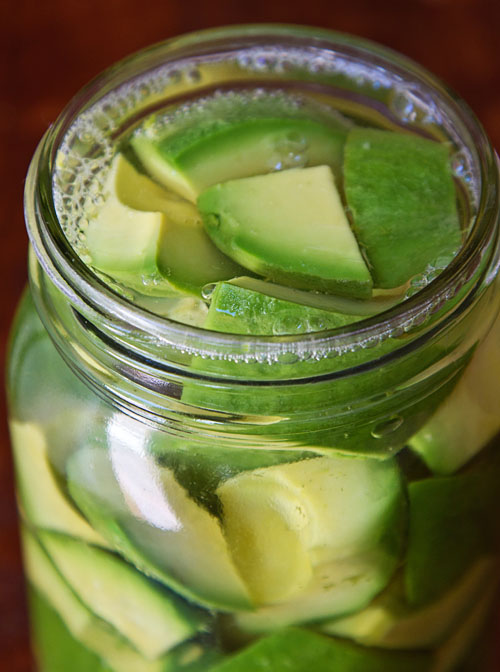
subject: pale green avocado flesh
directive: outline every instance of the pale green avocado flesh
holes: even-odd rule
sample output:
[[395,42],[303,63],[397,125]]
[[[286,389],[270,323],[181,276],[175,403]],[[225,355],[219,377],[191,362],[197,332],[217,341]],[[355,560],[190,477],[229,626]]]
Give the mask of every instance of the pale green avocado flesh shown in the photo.
[[403,493],[397,469],[393,463],[342,457],[325,456],[241,473],[223,482],[217,490],[222,506],[222,525],[233,559],[259,610],[237,616],[240,627],[248,632],[262,632],[289,624],[312,621],[336,614],[354,611],[370,601],[388,582],[399,560],[401,529],[400,522],[404,507]]
[[160,183],[192,201],[206,188],[228,180],[268,173],[272,171],[295,167],[327,164],[338,170],[340,165],[346,128],[342,125],[335,127],[305,119],[272,118],[268,119],[248,119],[230,123],[204,135],[202,127],[199,131],[192,130],[189,140],[179,143],[178,139],[169,137],[157,140],[138,134],[132,137],[131,145],[146,170]]
[[[60,617],[74,639],[107,663],[113,672],[164,672],[169,653],[152,659],[144,656],[108,622],[94,614],[67,583],[34,535],[25,528],[22,535],[24,560],[27,576],[32,586],[37,592]],[[85,586],[80,586],[81,590],[85,591]]]
[[167,190],[136,170],[122,155],[118,154],[113,161],[107,183],[104,204],[94,217],[90,217],[85,236],[86,253],[92,266],[128,287],[142,293],[168,296],[179,292],[201,296],[202,287],[208,283],[230,278],[243,273],[244,269],[222,253],[212,242],[204,229],[199,212],[194,204]]
[[325,291],[354,297],[367,298],[371,296],[372,280],[344,211],[331,170],[327,165],[311,168],[295,169],[231,181],[214,186],[201,194],[198,204],[207,232],[215,243],[223,252],[246,268],[278,282],[301,288]]
[[[126,446],[118,446],[111,460],[106,451],[90,446],[75,453],[68,463],[68,488],[75,501],[91,522],[117,551],[147,575],[155,578],[191,601],[204,606],[226,610],[250,608],[251,603],[247,590],[233,564],[218,519],[194,501],[183,487],[177,483],[171,469],[155,467],[151,460],[146,460]],[[135,480],[130,478],[129,473],[135,473]],[[204,564],[199,563],[199,557],[204,557]]]

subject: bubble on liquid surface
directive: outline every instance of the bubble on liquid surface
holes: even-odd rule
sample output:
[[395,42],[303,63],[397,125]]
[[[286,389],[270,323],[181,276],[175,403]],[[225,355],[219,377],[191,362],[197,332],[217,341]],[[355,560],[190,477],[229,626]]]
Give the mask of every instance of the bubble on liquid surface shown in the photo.
[[396,87],[391,94],[389,106],[394,115],[406,124],[437,124],[441,123],[441,115],[438,107],[435,101],[426,93],[418,88],[412,88],[406,85],[400,87]]
[[307,140],[304,136],[297,132],[290,132],[277,137],[274,142],[273,152],[270,156],[268,163],[270,169],[277,171],[293,168],[301,168],[306,166],[308,161],[308,156],[307,152],[308,144]]
[[398,415],[395,415],[379,423],[372,429],[371,434],[375,439],[383,438],[391,434],[397,430],[401,427],[404,421],[402,417]]
[[204,300],[210,301],[217,286],[217,283],[208,283],[202,288],[201,293],[202,296]]

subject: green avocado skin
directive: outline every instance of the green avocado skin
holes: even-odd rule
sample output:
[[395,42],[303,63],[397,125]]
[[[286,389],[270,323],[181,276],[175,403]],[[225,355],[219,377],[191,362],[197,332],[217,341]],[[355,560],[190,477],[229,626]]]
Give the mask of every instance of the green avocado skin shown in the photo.
[[225,282],[219,282],[212,296],[209,311],[204,326],[205,328],[227,333],[234,333],[252,335],[276,335],[305,333],[344,326],[361,318],[300,305],[272,297]]
[[456,193],[449,164],[448,146],[413,135],[357,127],[349,132],[346,142],[344,160],[344,184],[347,203],[352,216],[354,232],[369,262],[375,287],[392,288],[404,284],[411,278],[433,268],[445,268],[460,247],[461,235],[456,203]]
[[500,507],[500,450],[494,445],[484,456],[463,472],[453,476],[432,478],[410,483],[408,491],[409,499],[409,526],[407,560],[405,571],[405,579],[407,599],[414,606],[423,606],[440,597],[459,580],[474,561],[483,556],[498,552],[500,548],[500,522],[498,514]]
[[225,661],[210,669],[210,672],[374,672],[426,672],[431,669],[432,655],[426,652],[415,652],[401,653],[362,648],[344,641],[323,636],[307,630],[298,628],[288,628],[262,639]]

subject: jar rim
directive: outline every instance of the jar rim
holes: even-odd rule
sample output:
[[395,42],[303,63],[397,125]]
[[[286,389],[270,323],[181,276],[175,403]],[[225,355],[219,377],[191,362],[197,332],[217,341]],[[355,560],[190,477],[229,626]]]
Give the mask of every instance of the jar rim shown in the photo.
[[[389,49],[360,38],[311,27],[275,24],[253,24],[204,30],[169,40],[140,51],[112,66],[99,75],[75,96],[43,138],[34,157],[28,174],[25,196],[26,220],[31,243],[41,265],[52,281],[64,294],[77,311],[93,323],[104,324],[112,332],[147,334],[148,341],[172,350],[212,358],[246,362],[250,352],[252,361],[273,361],[291,355],[299,360],[314,357],[319,359],[359,347],[369,347],[393,335],[407,332],[438,310],[475,274],[496,232],[495,226],[499,207],[499,177],[494,152],[481,125],[465,103],[434,76],[409,59]],[[52,178],[57,152],[63,137],[82,109],[89,106],[111,88],[121,86],[126,82],[130,68],[140,59],[151,71],[159,60],[167,57],[173,61],[216,49],[240,49],[257,43],[278,46],[300,43],[337,52],[342,49],[371,58],[370,62],[389,65],[417,81],[435,96],[467,133],[477,158],[479,195],[473,224],[466,242],[450,264],[432,281],[413,295],[383,312],[342,328],[288,336],[253,336],[222,333],[180,323],[137,306],[104,283],[77,255],[62,231],[53,198]],[[490,272],[486,281],[491,282],[497,270],[497,265]]]

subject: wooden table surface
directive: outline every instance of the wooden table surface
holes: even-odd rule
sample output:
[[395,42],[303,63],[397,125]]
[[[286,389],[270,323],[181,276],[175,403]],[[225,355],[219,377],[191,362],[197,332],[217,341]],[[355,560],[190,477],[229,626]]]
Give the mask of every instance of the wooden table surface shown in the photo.
[[[146,45],[184,32],[225,24],[265,22],[308,24],[352,33],[380,42],[413,58],[445,80],[469,103],[486,128],[495,146],[500,148],[500,0],[309,0],[295,4],[287,0],[255,0],[243,3],[227,0],[0,0],[0,164],[1,228],[4,241],[0,246],[1,348],[5,351],[10,320],[25,280],[26,239],[22,211],[23,180],[30,158],[41,135],[72,95],[92,77],[112,62]],[[10,458],[5,420],[5,403],[2,396],[0,447],[0,669],[11,672],[26,672],[31,669],[23,584],[20,562]],[[500,654],[491,667],[492,672],[500,670]]]

